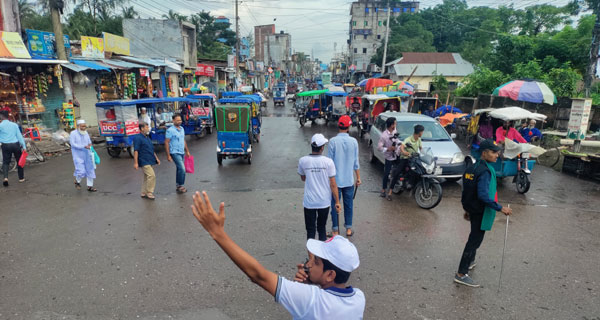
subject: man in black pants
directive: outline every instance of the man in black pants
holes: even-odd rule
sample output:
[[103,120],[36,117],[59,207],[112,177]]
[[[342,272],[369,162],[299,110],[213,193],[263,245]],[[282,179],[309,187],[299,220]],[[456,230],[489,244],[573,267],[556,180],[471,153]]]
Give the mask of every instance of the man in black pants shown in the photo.
[[[18,125],[8,119],[8,111],[0,111],[0,141],[3,159],[3,170],[4,176],[3,185],[8,188],[8,173],[11,160],[12,160],[13,154],[17,163],[21,157],[22,151],[26,151],[26,144]],[[19,182],[24,182],[24,168],[17,165],[18,171]]]
[[320,241],[326,241],[326,226],[328,213],[331,202],[331,195],[333,195],[335,203],[335,209],[339,213],[341,209],[339,198],[338,190],[335,178],[336,174],[335,164],[331,159],[322,155],[325,144],[329,141],[321,134],[315,134],[312,138],[311,143],[312,153],[299,159],[298,172],[305,184],[304,196],[303,201],[306,231],[307,230],[307,239],[314,239],[317,231],[318,231]]
[[471,227],[470,234],[461,258],[458,271],[455,276],[454,281],[460,284],[472,287],[479,287],[467,273],[475,267],[475,259],[476,251],[481,245],[486,230],[491,230],[496,211],[500,211],[506,215],[512,214],[512,209],[497,204],[496,181],[495,169],[490,164],[495,163],[499,155],[500,147],[498,147],[492,139],[486,139],[480,145],[481,157],[479,161],[467,168],[463,176],[463,189],[461,201],[464,209],[466,211],[465,218],[470,219]]

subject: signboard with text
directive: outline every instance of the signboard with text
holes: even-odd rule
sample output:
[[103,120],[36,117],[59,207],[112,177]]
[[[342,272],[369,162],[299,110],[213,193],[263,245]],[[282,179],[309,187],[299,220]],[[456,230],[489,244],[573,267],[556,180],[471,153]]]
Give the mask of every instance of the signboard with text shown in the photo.
[[585,139],[585,137],[588,127],[592,103],[592,99],[573,99],[572,104],[568,127],[567,137],[570,139],[581,140]]
[[104,51],[122,55],[130,55],[130,42],[128,38],[123,37],[112,34],[111,33],[103,32],[104,47]]
[[19,33],[15,32],[8,32],[0,31],[0,57],[12,58],[16,58],[31,59],[31,57]]
[[[45,59],[57,59],[56,44],[56,39],[54,33],[36,30],[25,29],[25,33],[26,32],[28,48],[32,58]],[[63,38],[65,49],[68,56],[71,56],[69,36],[64,34]]]
[[97,58],[104,59],[104,42],[102,38],[83,36],[81,36],[82,57]]
[[202,76],[214,77],[215,75],[215,70],[214,66],[210,65],[207,65],[198,63],[197,66],[195,73],[195,75]]
[[114,121],[100,121],[100,133],[103,134],[109,135],[116,134],[122,134],[126,131],[124,131],[124,127],[122,122]]

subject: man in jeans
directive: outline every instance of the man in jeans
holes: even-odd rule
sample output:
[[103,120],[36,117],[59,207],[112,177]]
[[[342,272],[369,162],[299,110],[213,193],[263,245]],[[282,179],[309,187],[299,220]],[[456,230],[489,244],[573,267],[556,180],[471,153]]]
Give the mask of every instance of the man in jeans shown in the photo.
[[330,195],[333,194],[335,208],[338,213],[342,209],[339,200],[339,196],[335,178],[336,172],[334,162],[329,158],[322,155],[325,144],[329,141],[321,134],[315,134],[312,138],[311,143],[312,153],[299,159],[298,172],[305,184],[303,203],[304,208],[305,224],[307,232],[307,239],[314,239],[317,230],[318,232],[320,241],[326,241],[326,228],[327,218],[331,201]]
[[167,155],[167,160],[170,162],[174,162],[176,166],[176,189],[177,193],[183,193],[187,192],[184,186],[186,173],[184,165],[184,155],[191,156],[185,139],[185,132],[183,127],[181,127],[182,121],[181,115],[177,114],[173,116],[173,126],[169,127],[166,132],[165,147]]
[[134,138],[134,167],[136,171],[141,166],[144,176],[141,193],[141,197],[152,200],[155,199],[154,193],[156,178],[152,165],[160,165],[160,161],[154,151],[152,141],[149,136],[150,128],[147,123],[141,122],[139,126],[141,133]]
[[[338,125],[339,131],[338,135],[330,140],[328,148],[328,157],[334,161],[336,172],[335,179],[339,194],[339,198],[343,198],[344,210],[344,223],[346,230],[346,236],[353,236],[352,226],[353,210],[354,186],[354,172],[356,175],[356,185],[361,185],[360,173],[360,169],[358,157],[358,143],[356,139],[349,136],[349,129],[352,123],[351,119],[348,115],[344,115],[339,118]],[[332,216],[332,233],[334,236],[339,234],[339,230],[338,213],[332,209],[331,214]],[[332,208],[335,206],[335,198],[332,196]]]
[[[12,160],[13,154],[17,163],[21,157],[22,151],[26,151],[26,144],[17,124],[9,120],[9,113],[4,110],[0,112],[0,141],[3,159],[3,170],[4,176],[3,185],[8,188],[8,173],[11,160]],[[24,168],[18,165],[17,167],[19,182],[24,182]]]
[[[383,152],[385,158],[384,173],[382,189],[380,196],[385,197],[389,200],[392,201],[391,194],[393,189],[397,181],[397,176],[392,177],[391,184],[389,188],[389,193],[385,193],[388,187],[389,176],[396,161],[398,152],[400,148],[401,142],[393,136],[396,134],[396,117],[391,117],[386,120],[386,130],[381,135],[378,144],[378,150]],[[400,170],[396,170],[398,175],[400,174]]]

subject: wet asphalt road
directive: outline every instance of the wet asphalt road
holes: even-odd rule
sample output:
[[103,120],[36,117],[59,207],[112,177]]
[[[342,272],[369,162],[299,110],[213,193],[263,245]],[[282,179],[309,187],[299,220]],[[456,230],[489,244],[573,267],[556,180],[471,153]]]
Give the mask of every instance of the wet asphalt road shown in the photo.
[[[164,152],[159,154],[163,162],[157,169],[157,200],[153,202],[139,198],[141,172],[133,170],[131,158],[112,159],[101,149],[102,162],[97,169],[97,194],[74,190],[72,179],[72,162],[69,154],[26,168],[27,183],[0,189],[0,319],[288,319],[288,315],[267,293],[247,280],[194,219],[189,209],[192,194],[180,195],[175,194],[174,164],[166,162]],[[459,183],[443,183],[444,197],[439,206],[430,211],[420,209],[407,194],[397,196],[390,202],[378,198],[383,166],[369,163],[367,143],[361,142],[361,173],[363,180],[355,201],[355,235],[352,239],[359,251],[362,265],[351,275],[350,284],[363,290],[367,299],[365,319],[600,319],[600,185],[555,172],[542,166],[534,168],[532,189],[525,195],[519,195],[508,180],[500,187],[500,203],[510,203],[515,213],[510,222],[502,290],[498,293],[498,278],[506,219],[498,216],[492,231],[487,233],[477,258],[478,266],[471,274],[483,287],[472,289],[456,285],[452,282],[470,225],[462,219]],[[272,103],[264,120],[261,143],[255,146],[252,166],[241,160],[225,160],[222,167],[217,166],[214,135],[188,141],[196,161],[196,173],[187,177],[187,190],[208,190],[214,202],[225,201],[227,213],[226,229],[234,240],[271,270],[287,277],[294,277],[295,265],[305,259],[305,235],[302,210],[303,184],[296,173],[297,160],[308,152],[311,134],[322,132],[330,137],[336,134],[335,126],[320,124],[300,128],[289,107],[273,108]]]

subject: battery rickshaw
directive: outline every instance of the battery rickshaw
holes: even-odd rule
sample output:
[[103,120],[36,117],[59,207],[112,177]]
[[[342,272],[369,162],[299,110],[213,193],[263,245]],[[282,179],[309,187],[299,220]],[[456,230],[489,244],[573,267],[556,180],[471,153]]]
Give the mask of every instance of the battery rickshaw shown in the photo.
[[302,92],[298,94],[301,103],[297,105],[298,107],[297,111],[298,115],[298,119],[301,126],[303,126],[308,121],[314,121],[319,118],[324,119],[328,122],[327,117],[327,107],[325,93],[329,91],[325,89],[323,90],[315,90]]
[[345,104],[347,93],[342,91],[329,91],[325,93],[327,108],[327,112],[326,116],[328,121],[338,121],[341,116],[348,114],[348,110]]
[[[506,122],[513,126],[516,121],[518,125],[522,120],[532,119],[544,121],[546,116],[517,107],[507,107],[496,109],[480,109],[473,112],[468,128],[469,139],[471,151],[471,162],[473,163],[481,158],[481,153],[478,145],[482,140],[490,138],[496,140],[498,139],[495,135],[496,129]],[[495,163],[491,164],[495,170],[497,178],[513,177],[512,182],[516,184],[517,191],[522,194],[526,193],[530,188],[531,183],[530,176],[536,162],[535,158],[535,153],[531,151],[535,146],[527,144],[519,144],[510,140],[505,137],[504,148],[501,155]],[[493,136],[489,138],[490,132]]]
[[206,94],[200,94],[190,95],[186,96],[187,99],[196,100],[198,101],[198,104],[194,103],[191,110],[192,115],[197,117],[198,121],[201,121],[201,123],[205,129],[206,133],[211,134],[215,125],[214,117],[216,105],[216,96],[210,92]]
[[216,108],[216,123],[218,143],[217,144],[217,163],[222,166],[223,159],[232,158],[244,158],[250,165],[252,160],[252,124],[251,120],[252,112],[252,101],[247,98],[237,97],[235,98],[223,98],[219,100],[219,104]]

